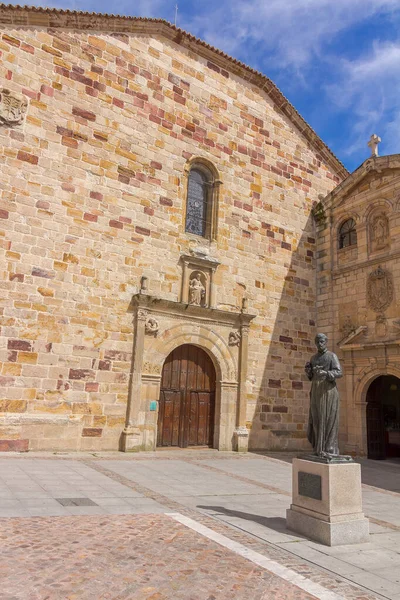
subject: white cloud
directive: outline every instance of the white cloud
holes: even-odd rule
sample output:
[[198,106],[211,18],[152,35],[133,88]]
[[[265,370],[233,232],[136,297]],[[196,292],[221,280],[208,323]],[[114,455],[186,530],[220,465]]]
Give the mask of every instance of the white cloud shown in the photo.
[[320,54],[325,43],[331,41],[340,33],[353,26],[378,14],[386,14],[400,10],[399,0],[302,0],[223,0],[217,9],[210,3],[203,4],[203,12],[184,23],[188,29],[199,34],[212,44],[236,55],[254,54],[255,49],[272,59],[281,67],[303,68],[315,55]]
[[369,55],[353,61],[342,61],[342,68],[340,81],[327,88],[328,98],[335,104],[339,111],[349,111],[355,116],[348,138],[353,141],[347,148],[343,148],[344,153],[351,155],[364,148],[369,136],[375,132],[382,137],[382,153],[387,154],[400,152],[400,42],[394,43],[379,43],[375,42]]

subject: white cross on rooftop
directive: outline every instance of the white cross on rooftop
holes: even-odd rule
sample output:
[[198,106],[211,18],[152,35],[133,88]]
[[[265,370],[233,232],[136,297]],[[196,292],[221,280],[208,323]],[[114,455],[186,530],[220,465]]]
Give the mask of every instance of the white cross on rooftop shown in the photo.
[[374,134],[372,135],[371,135],[370,139],[367,145],[371,148],[371,156],[374,157],[378,157],[378,145],[381,141],[381,139],[378,135]]

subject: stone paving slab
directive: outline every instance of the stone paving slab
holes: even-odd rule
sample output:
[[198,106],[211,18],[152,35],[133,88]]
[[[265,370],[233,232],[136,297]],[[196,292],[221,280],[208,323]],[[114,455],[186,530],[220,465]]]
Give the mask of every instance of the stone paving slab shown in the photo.
[[[30,455],[0,459],[0,516],[9,517],[22,516],[26,520],[33,516],[75,518],[97,519],[109,515],[143,515],[179,512],[229,538],[238,540],[244,545],[300,574],[347,599],[370,599],[380,597],[400,600],[400,584],[387,567],[388,554],[395,570],[400,555],[399,528],[395,523],[400,511],[400,495],[392,491],[364,488],[363,492],[368,510],[375,511],[376,518],[372,526],[371,542],[361,545],[330,548],[310,541],[286,529],[285,512],[290,503],[291,466],[277,459],[260,456],[226,453],[184,451],[180,452],[161,452],[154,455],[128,455],[112,453],[99,457],[89,454],[69,455],[60,457],[43,454],[39,459]],[[63,506],[57,502],[57,498],[88,498],[96,506]],[[355,587],[351,582],[366,587],[370,592]]]
[[[362,577],[370,574],[372,561],[376,571],[382,571],[387,565],[388,558],[395,565],[400,557],[400,547],[386,542],[384,546],[374,542],[380,533],[391,531],[384,527],[376,526],[376,533],[371,536],[371,542],[364,544],[330,548],[310,541],[286,529],[286,510],[290,505],[291,467],[283,463],[277,479],[277,472],[280,466],[278,461],[266,459],[261,463],[257,459],[253,462],[248,456],[242,461],[226,458],[220,462],[216,459],[199,461],[193,456],[183,461],[170,461],[160,459],[148,469],[145,462],[101,461],[97,464],[141,486],[145,486],[153,495],[162,494],[157,500],[164,505],[169,498],[179,506],[199,511],[240,530],[248,532],[259,539],[275,545],[331,572],[362,585],[365,580],[370,591],[388,598],[400,592],[400,585],[380,575],[379,579],[372,577]],[[400,496],[394,493],[386,494],[367,489],[368,494],[379,494],[372,503],[376,516],[391,520],[394,527],[400,511]],[[196,485],[190,494],[187,487],[181,489],[175,483],[176,479],[180,485],[183,472],[189,479],[198,479],[201,483]],[[162,478],[168,479],[167,475],[171,473],[172,485],[161,485],[157,477],[157,472],[162,472]],[[286,482],[278,494],[277,481]],[[188,463],[181,472],[178,465],[182,462]],[[208,496],[204,495],[204,488],[208,488],[211,492]],[[227,475],[230,479],[228,487],[224,485]],[[215,487],[215,479],[219,480],[219,485]],[[243,484],[248,492],[243,494]],[[254,491],[254,487],[259,487],[258,493]],[[372,552],[373,558],[368,554],[368,550]],[[386,509],[383,515],[382,506]]]
[[2,600],[76,600],[123,600],[244,600],[266,600],[272,598],[283,600],[311,600],[315,597],[290,583],[187,528],[165,515],[140,516],[72,517],[0,520],[2,547],[2,560],[0,566]]
[[[125,475],[131,474],[130,478],[112,471],[111,467],[115,465],[110,461],[94,461],[93,467],[132,488],[157,501],[172,510],[178,510],[185,515],[233,540],[237,540],[256,551],[318,584],[338,595],[342,598],[358,600],[370,600],[378,598],[391,598],[391,596],[384,596],[365,590],[361,591],[351,584],[351,579],[347,581],[338,577],[334,570],[328,569],[320,570],[315,567],[316,563],[306,560],[287,550],[282,545],[270,543],[265,544],[264,539],[259,535],[250,535],[246,527],[236,527],[232,529],[231,525],[220,520],[215,520],[214,516],[197,510],[185,508],[184,501],[192,502],[196,498],[188,496],[180,497],[173,496],[168,498],[168,487],[162,494],[134,481],[137,470],[137,464],[132,464],[132,469],[124,468]],[[320,554],[322,560],[329,562],[330,557]],[[307,542],[304,538],[295,538],[296,545],[303,540]],[[150,478],[147,483],[151,486],[152,482]],[[234,500],[235,495],[229,497]]]
[[[0,517],[59,516],[73,515],[159,513],[165,512],[165,508],[151,499],[146,498],[141,494],[107,477],[81,462],[74,460],[66,460],[56,461],[48,459],[36,459],[28,458],[24,460],[0,459]],[[81,502],[67,502],[77,499]],[[59,498],[65,502],[58,502]]]

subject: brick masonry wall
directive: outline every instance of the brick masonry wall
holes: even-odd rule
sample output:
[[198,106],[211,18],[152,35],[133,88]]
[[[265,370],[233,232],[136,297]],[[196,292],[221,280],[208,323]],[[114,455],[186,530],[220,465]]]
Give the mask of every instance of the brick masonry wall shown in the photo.
[[302,367],[312,351],[315,328],[315,238],[310,214],[312,203],[335,187],[339,178],[262,90],[228,71],[159,35],[90,33],[62,28],[62,16],[58,28],[2,27],[0,33],[0,78],[8,89],[24,95],[29,102],[24,125],[14,127],[0,126],[1,162],[0,198],[1,308],[0,438],[29,440],[30,448],[115,449],[124,423],[133,337],[130,299],[138,290],[141,275],[149,276],[149,293],[177,301],[181,284],[180,255],[202,241],[184,232],[187,161],[196,156],[210,160],[218,170],[221,180],[216,241],[208,243],[211,255],[221,262],[216,274],[218,308],[237,311],[245,294],[249,300],[249,311],[257,313],[249,337],[248,422],[252,447],[300,447],[304,442],[308,405],[308,390]]

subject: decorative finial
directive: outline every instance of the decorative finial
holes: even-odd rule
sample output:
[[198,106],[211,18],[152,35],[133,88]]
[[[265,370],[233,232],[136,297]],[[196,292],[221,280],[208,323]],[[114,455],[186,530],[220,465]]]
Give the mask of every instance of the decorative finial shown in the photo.
[[372,135],[371,135],[370,139],[367,145],[371,148],[371,157],[378,157],[378,145],[381,141],[381,139],[378,135],[374,134]]
[[144,276],[141,277],[140,286],[140,293],[147,293],[148,289],[148,277]]

